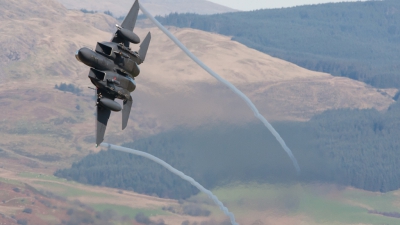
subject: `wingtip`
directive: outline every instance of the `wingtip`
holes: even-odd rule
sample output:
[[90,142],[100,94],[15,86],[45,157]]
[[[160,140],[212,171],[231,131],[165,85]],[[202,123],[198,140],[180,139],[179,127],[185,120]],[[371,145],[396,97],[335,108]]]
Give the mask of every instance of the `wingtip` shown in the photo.
[[101,142],[96,142],[96,148],[100,146],[103,141],[99,141]]

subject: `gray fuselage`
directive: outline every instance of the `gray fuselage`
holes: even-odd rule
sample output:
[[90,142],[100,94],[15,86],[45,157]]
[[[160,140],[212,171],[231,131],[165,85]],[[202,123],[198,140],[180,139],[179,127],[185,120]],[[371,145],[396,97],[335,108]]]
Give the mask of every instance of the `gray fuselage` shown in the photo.
[[[134,52],[122,45],[110,42],[105,42],[101,43],[98,43],[95,51],[84,47],[77,51],[76,56],[77,60],[96,70],[97,76],[89,76],[92,82],[97,88],[106,89],[109,94],[121,99],[125,99],[125,96],[136,89],[136,84],[134,77],[138,76],[140,72],[138,65],[141,61],[140,57]],[[104,75],[98,75],[100,72]]]

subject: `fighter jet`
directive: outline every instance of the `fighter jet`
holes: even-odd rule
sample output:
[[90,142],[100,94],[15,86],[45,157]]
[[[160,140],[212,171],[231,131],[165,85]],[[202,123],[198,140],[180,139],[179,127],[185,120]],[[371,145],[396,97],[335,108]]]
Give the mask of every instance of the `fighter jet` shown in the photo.
[[[136,22],[139,10],[139,2],[136,0],[121,25],[117,25],[117,30],[112,38],[110,42],[98,42],[94,51],[85,47],[78,50],[75,55],[76,59],[86,65],[91,67],[88,76],[91,81],[96,87],[96,95],[97,99],[96,104],[97,109],[96,130],[96,143],[97,147],[103,140],[108,120],[112,111],[118,112],[122,110],[122,131],[126,128],[131,110],[132,100],[130,93],[134,91],[136,87],[135,77],[139,76],[140,70],[138,65],[144,62],[151,38],[150,31],[140,46],[139,52],[133,51],[129,48],[130,43],[136,44],[140,44],[140,38],[133,32]],[[123,100],[123,108],[114,100],[117,98]]]

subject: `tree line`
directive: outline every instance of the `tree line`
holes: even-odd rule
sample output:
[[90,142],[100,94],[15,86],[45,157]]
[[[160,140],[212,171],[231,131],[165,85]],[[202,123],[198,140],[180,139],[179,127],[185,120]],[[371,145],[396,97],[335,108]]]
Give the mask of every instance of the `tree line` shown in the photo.
[[[301,167],[301,174],[297,175],[292,163],[277,141],[265,128],[262,124],[254,123],[241,126],[229,124],[208,125],[198,128],[180,128],[126,144],[125,146],[144,151],[163,159],[178,169],[191,176],[207,188],[212,188],[234,182],[244,183],[249,182],[273,183],[310,182],[323,182],[356,187],[364,190],[385,192],[400,189],[400,138],[400,103],[395,103],[385,112],[379,112],[374,109],[346,109],[330,110],[314,117],[309,122],[279,122],[273,124],[292,150]],[[57,171],[54,175],[84,183],[133,190],[140,193],[178,199],[185,198],[198,193],[198,190],[160,166],[144,158],[110,150],[88,155],[79,162],[73,164],[71,168]]]

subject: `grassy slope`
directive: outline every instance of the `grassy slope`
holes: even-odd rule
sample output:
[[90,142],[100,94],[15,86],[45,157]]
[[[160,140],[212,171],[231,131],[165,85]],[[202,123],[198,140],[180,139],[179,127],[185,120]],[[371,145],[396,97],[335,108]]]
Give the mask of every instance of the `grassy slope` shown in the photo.
[[[368,213],[368,210],[376,210],[382,212],[396,212],[400,200],[399,191],[390,192],[385,194],[368,192],[350,188],[345,188],[328,185],[306,185],[298,184],[286,186],[276,185],[239,184],[228,187],[222,187],[214,190],[214,194],[234,213],[239,224],[245,225],[260,221],[267,224],[308,224],[312,225],[317,224],[331,225],[342,224],[397,224],[400,219],[386,217]],[[226,219],[217,207],[202,193],[187,200],[213,212],[210,218],[199,218],[180,215],[161,210],[162,206],[178,206],[176,201],[160,199],[136,194],[126,191],[119,193],[114,189],[86,186],[48,175],[26,172],[12,175],[2,173],[3,178],[1,182],[10,185],[23,187],[25,182],[40,190],[51,191],[57,195],[67,197],[70,201],[78,200],[97,211],[114,210],[121,216],[125,215],[132,218],[140,212],[155,219],[163,219],[171,224],[180,223],[185,220],[194,221],[207,221],[211,219],[221,221]],[[1,188],[0,195],[1,200],[8,200],[10,196],[1,195],[5,190]],[[18,204],[26,204],[20,201]],[[55,224],[49,222],[46,224]]]
[[[0,168],[0,174],[2,178],[0,180],[0,200],[8,201],[13,196],[5,193],[10,192],[13,187],[19,187],[24,190],[25,183],[44,193],[52,193],[53,198],[49,198],[56,204],[64,204],[63,209],[59,211],[68,219],[67,213],[68,209],[77,207],[73,204],[82,204],[91,211],[103,212],[112,210],[111,211],[132,221],[138,213],[142,213],[147,216],[155,218],[162,217],[168,223],[168,221],[180,221],[179,224],[183,221],[188,219],[193,220],[197,219],[190,216],[173,214],[167,211],[162,210],[163,207],[171,206],[175,207],[179,205],[177,201],[141,195],[135,193],[130,191],[120,191],[116,189],[89,186],[70,181],[41,173],[29,172],[14,173]],[[12,216],[14,205],[5,205],[6,212],[10,211],[6,216]],[[59,220],[46,223],[42,222],[41,224],[58,224]],[[8,189],[1,186],[3,183],[12,186]],[[55,215],[57,214],[49,212],[45,215]],[[31,220],[31,215],[25,215]],[[61,198],[65,200],[56,200]]]

